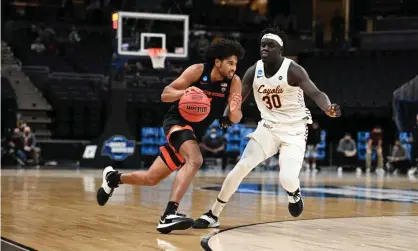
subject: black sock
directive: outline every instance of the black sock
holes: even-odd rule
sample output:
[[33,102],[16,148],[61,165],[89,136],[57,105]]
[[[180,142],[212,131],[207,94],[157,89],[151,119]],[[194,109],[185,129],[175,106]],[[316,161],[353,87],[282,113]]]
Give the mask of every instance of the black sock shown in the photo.
[[117,172],[117,171],[109,175],[107,179],[112,187],[116,187],[120,184],[122,184],[121,180],[121,176],[122,174]]
[[171,214],[177,213],[176,212],[177,210],[179,205],[178,203],[171,201],[169,203],[168,201],[167,207],[165,211],[164,216]]

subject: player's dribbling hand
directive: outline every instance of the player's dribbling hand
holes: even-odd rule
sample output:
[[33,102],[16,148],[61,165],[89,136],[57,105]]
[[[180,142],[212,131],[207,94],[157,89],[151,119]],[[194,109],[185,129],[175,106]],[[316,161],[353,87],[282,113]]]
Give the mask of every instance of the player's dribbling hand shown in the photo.
[[235,112],[240,109],[242,101],[242,97],[241,95],[237,93],[233,93],[231,102],[230,103],[230,113]]
[[192,86],[192,87],[187,88],[184,92],[185,95],[191,93],[202,93],[204,92],[200,89],[196,87]]
[[335,104],[332,104],[327,108],[326,113],[329,117],[340,117],[341,115],[341,110],[339,105]]

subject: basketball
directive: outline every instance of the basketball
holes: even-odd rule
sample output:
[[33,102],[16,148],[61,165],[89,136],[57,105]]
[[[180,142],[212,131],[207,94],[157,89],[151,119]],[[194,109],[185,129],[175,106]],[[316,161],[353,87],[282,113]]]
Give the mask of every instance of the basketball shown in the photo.
[[179,102],[179,111],[182,117],[186,120],[190,122],[199,122],[205,119],[208,115],[210,111],[211,107],[210,101],[208,97],[203,93],[189,93],[184,95],[183,95]]

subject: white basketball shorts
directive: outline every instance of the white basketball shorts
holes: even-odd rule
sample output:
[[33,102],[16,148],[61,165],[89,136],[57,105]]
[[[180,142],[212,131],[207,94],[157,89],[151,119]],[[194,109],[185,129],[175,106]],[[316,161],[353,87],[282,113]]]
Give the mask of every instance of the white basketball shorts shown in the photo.
[[287,124],[274,123],[266,120],[260,120],[255,131],[246,136],[258,142],[262,146],[265,156],[265,160],[279,152],[279,158],[285,157],[294,159],[301,163],[303,163],[308,130],[305,121],[301,121],[297,123]]

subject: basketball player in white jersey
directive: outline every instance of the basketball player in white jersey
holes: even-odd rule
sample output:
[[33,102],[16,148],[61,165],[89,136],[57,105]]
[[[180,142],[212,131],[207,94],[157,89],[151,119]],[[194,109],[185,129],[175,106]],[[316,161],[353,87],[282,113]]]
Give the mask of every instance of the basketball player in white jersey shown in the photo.
[[289,203],[288,208],[291,215],[297,217],[303,212],[303,202],[300,189],[299,175],[304,158],[307,134],[307,124],[312,124],[312,118],[310,112],[305,106],[304,97],[305,92],[329,117],[339,117],[341,113],[338,105],[332,104],[326,94],[320,91],[310,79],[304,68],[293,61],[281,55],[284,45],[285,35],[275,28],[267,28],[261,32],[260,48],[261,60],[247,70],[243,78],[243,94],[244,100],[252,87],[256,103],[262,118],[254,132],[248,135],[250,140],[246,147],[240,160],[224,181],[222,188],[212,209],[195,221],[193,228],[210,228],[219,226],[219,215],[230,198],[237,189],[244,178],[257,166],[262,162],[279,152],[279,158],[280,172],[279,177],[282,187],[287,191]]

